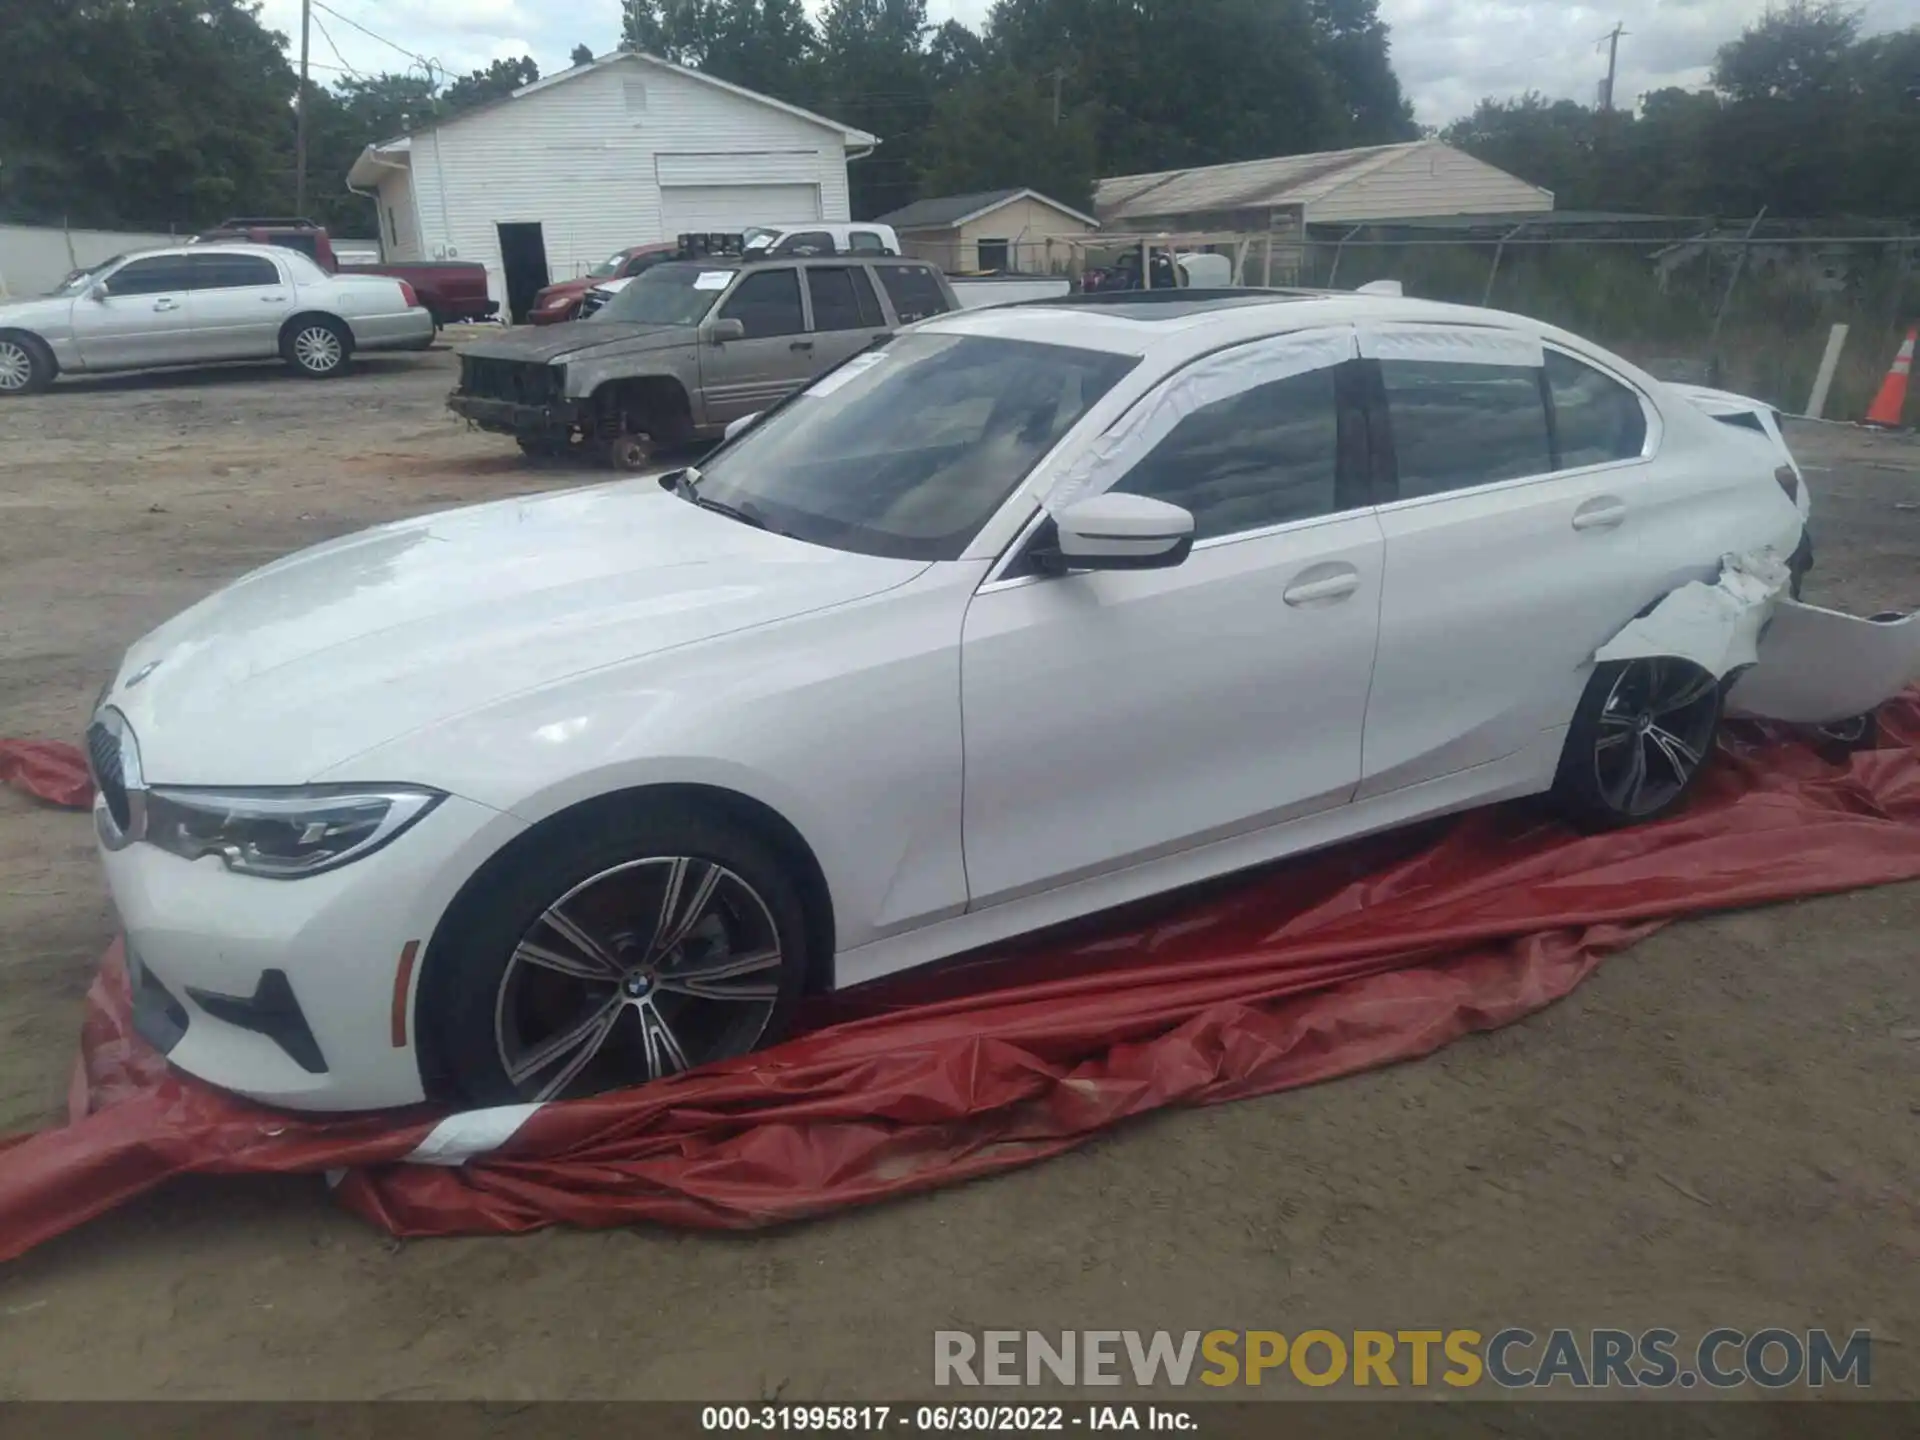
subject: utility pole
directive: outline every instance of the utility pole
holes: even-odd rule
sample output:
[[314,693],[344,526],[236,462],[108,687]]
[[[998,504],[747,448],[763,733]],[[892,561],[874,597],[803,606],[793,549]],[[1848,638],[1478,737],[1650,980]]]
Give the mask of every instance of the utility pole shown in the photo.
[[1054,83],[1052,119],[1054,127],[1058,127],[1061,121],[1063,95],[1064,69],[1057,67],[1051,74]]
[[311,11],[311,0],[302,0],[299,81],[296,105],[296,187],[294,213],[304,217],[306,209],[309,48]]
[[1608,73],[1602,94],[1602,111],[1609,114],[1615,109],[1615,103],[1619,41],[1626,33],[1623,24],[1616,24],[1614,30],[1599,43],[1608,47],[1609,57]]

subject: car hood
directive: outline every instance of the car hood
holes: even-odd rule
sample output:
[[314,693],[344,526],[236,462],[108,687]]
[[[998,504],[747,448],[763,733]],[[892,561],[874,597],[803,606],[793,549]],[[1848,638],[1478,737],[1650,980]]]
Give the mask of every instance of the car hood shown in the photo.
[[623,352],[672,348],[695,343],[698,331],[692,326],[648,324],[585,320],[526,330],[518,329],[502,337],[479,342],[462,349],[462,356],[536,363],[544,363],[563,358],[570,359],[616,349]]
[[649,478],[462,509],[381,527],[310,549],[253,572],[161,626],[128,651],[110,701],[133,724],[148,778],[162,784],[275,785],[307,782],[378,745],[507,698],[586,672],[867,597],[924,572],[926,563],[848,554],[760,531],[670,495]]

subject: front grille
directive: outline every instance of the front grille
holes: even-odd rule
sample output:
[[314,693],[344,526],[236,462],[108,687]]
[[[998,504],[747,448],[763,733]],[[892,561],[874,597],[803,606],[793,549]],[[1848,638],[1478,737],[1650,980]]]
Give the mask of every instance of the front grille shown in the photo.
[[551,366],[544,364],[483,357],[463,356],[462,361],[461,393],[472,397],[536,405],[549,403],[558,398],[558,379]]
[[86,735],[88,757],[95,784],[103,798],[116,825],[123,831],[130,825],[131,816],[118,739],[103,723],[97,721],[89,726]]

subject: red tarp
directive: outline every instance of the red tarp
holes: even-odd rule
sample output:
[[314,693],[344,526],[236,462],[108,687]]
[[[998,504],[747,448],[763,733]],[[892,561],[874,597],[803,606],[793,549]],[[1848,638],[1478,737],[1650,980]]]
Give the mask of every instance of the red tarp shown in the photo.
[[821,1002],[809,1032],[774,1050],[623,1094],[538,1107],[323,1120],[266,1111],[171,1072],[129,1032],[125,973],[111,951],[89,996],[68,1127],[0,1143],[0,1257],[11,1257],[180,1173],[325,1172],[346,1205],[400,1236],[524,1231],[559,1222],[601,1227],[641,1220],[714,1228],[761,1227],[1033,1162],[1151,1109],[1260,1095],[1427,1053],[1468,1032],[1508,1024],[1569,992],[1601,959],[1676,916],[1920,877],[1920,689],[1883,708],[1880,748],[1838,757],[1783,733],[1734,726],[1690,809],[1660,826],[1578,838],[1531,805],[1506,806],[1324,853],[974,960]]

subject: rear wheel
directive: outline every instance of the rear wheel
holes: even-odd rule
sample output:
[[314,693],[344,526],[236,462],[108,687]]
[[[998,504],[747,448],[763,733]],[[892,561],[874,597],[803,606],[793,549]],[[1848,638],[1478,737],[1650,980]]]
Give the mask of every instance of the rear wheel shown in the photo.
[[1599,665],[1591,678],[1569,732],[1555,789],[1556,798],[1572,820],[1590,830],[1603,830],[1656,820],[1681,808],[1713,751],[1721,714],[1722,690],[1719,679],[1694,663],[1671,657],[1651,657]]
[[345,372],[351,353],[351,336],[339,322],[323,317],[307,317],[295,321],[288,329],[283,342],[283,352],[291,368],[306,378],[321,379],[333,378]]
[[0,335],[0,396],[10,396],[38,392],[52,383],[55,367],[51,356],[40,342],[28,335]]
[[756,1049],[784,1035],[800,998],[806,964],[802,902],[774,851],[751,830],[691,806],[602,815],[526,849],[520,861],[489,881],[436,938],[422,992],[422,1027],[431,1027],[447,1077],[465,1100],[480,1105],[556,1099],[634,1085]]

